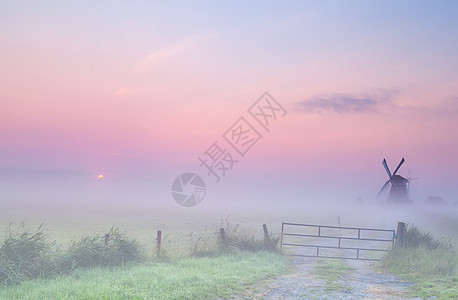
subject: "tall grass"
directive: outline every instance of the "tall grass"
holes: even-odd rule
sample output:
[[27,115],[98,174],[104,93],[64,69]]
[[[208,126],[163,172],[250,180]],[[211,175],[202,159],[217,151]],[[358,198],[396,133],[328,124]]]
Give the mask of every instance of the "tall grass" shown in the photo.
[[402,243],[402,248],[424,248],[430,250],[440,249],[451,250],[453,249],[453,244],[448,240],[441,240],[434,237],[430,232],[426,232],[422,231],[414,225],[407,225],[407,228],[404,234],[404,239]]
[[105,236],[97,235],[90,237],[83,237],[79,240],[73,241],[68,250],[63,250],[58,246],[56,242],[49,242],[43,232],[41,225],[36,232],[31,232],[27,229],[22,232],[15,232],[10,228],[6,237],[0,248],[0,285],[10,285],[24,280],[60,274],[65,274],[70,272],[77,268],[91,268],[99,266],[118,266],[123,265],[129,262],[138,262],[144,259],[143,249],[135,240],[129,239],[117,229],[112,228]]
[[9,228],[7,236],[0,247],[0,285],[12,284],[25,279],[35,278],[41,276],[52,274],[57,264],[57,258],[55,254],[54,244],[47,241],[42,231],[40,226],[36,232],[31,232],[27,230],[21,233],[16,233]]
[[[152,299],[212,299],[232,297],[236,294],[252,298],[245,290],[262,279],[280,275],[290,267],[286,258],[276,253],[260,250],[264,241],[250,238],[249,233],[238,226],[234,228],[226,223],[230,242],[228,248],[222,247],[215,230],[208,235],[191,235],[191,255],[187,257],[169,257],[165,260],[149,259],[144,253],[144,248],[117,229],[112,228],[106,235],[96,235],[72,241],[68,248],[63,249],[54,242],[48,242],[41,227],[35,232],[25,231],[21,233],[10,231],[0,249],[0,299]],[[207,256],[196,257],[198,252],[206,249]],[[142,262],[133,265],[129,262]]]
[[227,239],[226,244],[222,243],[222,247],[225,248],[238,250],[255,252],[260,251],[272,251],[274,252],[279,250],[277,246],[280,238],[271,234],[267,238],[263,237],[262,239],[258,238],[247,230],[242,227],[238,224],[232,226],[229,222],[225,222],[225,226],[220,228],[224,228],[227,235]]
[[118,227],[117,229],[112,227],[107,235],[97,235],[90,237],[83,237],[79,240],[73,241],[67,251],[62,256],[62,266],[63,270],[72,270],[76,268],[86,268],[102,266],[102,267],[111,266],[118,266],[123,265],[128,262],[137,262],[142,261],[145,257],[142,247],[136,240],[128,238],[125,233],[120,232]]
[[[263,251],[274,252],[279,251],[278,244],[279,240],[279,236],[275,236],[270,233],[268,237],[259,238],[253,231],[241,226],[240,224],[232,224],[227,217],[226,219],[221,220],[220,224],[211,230],[212,234],[201,233],[198,237],[191,237],[191,243],[192,247],[191,252],[191,256],[202,256],[217,255],[234,252],[243,251],[256,252]],[[224,230],[225,240],[222,239],[221,230]]]
[[405,233],[405,240],[401,247],[395,248],[384,257],[380,265],[384,269],[414,281],[416,284],[413,288],[414,295],[420,297],[426,297],[435,296],[454,299],[458,298],[458,253],[455,247],[450,241],[437,239],[427,232],[422,231],[413,225],[409,225]]
[[[64,249],[55,242],[48,242],[41,225],[35,233],[24,229],[22,233],[9,230],[8,234],[0,248],[0,285],[8,285],[17,283],[21,281],[35,278],[69,274],[77,269],[86,269],[98,267],[115,267],[138,262],[146,262],[148,257],[145,253],[145,249],[135,240],[130,238],[118,228],[111,228],[107,234],[103,235],[84,236],[79,239],[71,241],[70,245]],[[254,233],[237,224],[233,226],[226,218],[215,228],[196,234],[190,233],[190,249],[186,257],[218,256],[228,254],[236,254],[243,251],[256,252],[267,251],[276,252],[279,238],[271,235],[262,239],[255,238]],[[159,262],[169,262],[178,257],[177,253],[182,252],[173,240],[165,237],[159,256],[155,260]],[[219,228],[224,228],[227,238],[223,244],[219,234]]]

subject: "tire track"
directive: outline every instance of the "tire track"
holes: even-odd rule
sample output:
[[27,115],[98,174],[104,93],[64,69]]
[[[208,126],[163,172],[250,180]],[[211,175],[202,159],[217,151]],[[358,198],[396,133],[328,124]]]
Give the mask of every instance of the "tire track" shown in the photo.
[[269,300],[280,299],[421,299],[409,297],[409,287],[414,284],[402,280],[395,276],[378,272],[374,270],[374,263],[366,261],[358,261],[350,260],[346,261],[353,270],[349,276],[335,281],[331,287],[321,278],[315,274],[318,259],[312,258],[293,257],[291,259],[294,266],[293,273],[279,277],[270,281],[267,288],[256,293],[252,298]]

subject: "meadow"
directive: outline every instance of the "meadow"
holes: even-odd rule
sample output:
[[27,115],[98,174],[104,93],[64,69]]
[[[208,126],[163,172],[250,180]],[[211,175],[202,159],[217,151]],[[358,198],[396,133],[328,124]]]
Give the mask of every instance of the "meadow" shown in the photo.
[[214,299],[218,297],[228,297],[242,294],[254,284],[264,279],[280,275],[285,272],[287,264],[284,258],[276,254],[265,252],[252,253],[248,252],[242,252],[209,257],[175,259],[165,262],[149,262],[136,265],[111,268],[80,269],[70,275],[58,276],[46,279],[39,279],[26,281],[18,285],[0,288],[0,299]]
[[[40,233],[40,238],[45,238],[47,245],[60,258],[48,261],[52,266],[60,265],[58,272],[45,272],[29,278],[24,277],[12,284],[4,284],[0,289],[0,299],[107,299],[196,298],[209,299],[248,296],[253,285],[262,286],[266,279],[288,273],[291,267],[287,259],[272,247],[264,248],[262,224],[267,224],[272,240],[278,239],[282,221],[332,225],[374,227],[394,230],[398,221],[415,224],[418,237],[430,236],[430,244],[439,239],[439,246],[431,250],[422,244],[392,251],[380,265],[381,270],[399,275],[415,283],[411,293],[421,297],[435,295],[446,297],[456,295],[457,270],[458,264],[453,246],[458,240],[458,220],[453,210],[422,207],[391,207],[380,205],[357,205],[353,203],[346,203],[288,210],[270,209],[243,211],[232,210],[211,211],[199,210],[155,211],[143,208],[136,209],[112,206],[106,207],[48,209],[44,207],[10,209],[9,214],[0,211],[0,218],[5,240],[11,235],[18,237],[27,232],[26,239]],[[104,251],[104,235],[113,232],[118,235],[118,248],[113,253],[113,260],[107,259],[107,263],[94,263],[102,260],[96,254]],[[229,248],[222,249],[219,234],[219,228],[225,228],[228,235],[234,237]],[[156,230],[162,230],[162,247],[159,258],[156,252]],[[320,274],[329,273],[324,266]],[[335,272],[352,272],[345,268]],[[84,262],[80,257],[88,257],[88,262]],[[88,244],[91,251],[86,252]]]
[[[91,230],[97,226],[99,219],[91,224],[87,218],[83,220],[87,226],[76,227],[73,233],[69,227],[63,226],[61,231],[44,224],[34,228],[23,222],[17,225],[11,224],[6,227],[4,241],[0,245],[0,299],[178,299],[211,299],[246,294],[252,285],[287,272],[289,265],[287,259],[279,254],[277,248],[278,236],[271,234],[267,240],[261,235],[255,235],[253,231],[238,224],[233,224],[227,219],[222,219],[211,226],[200,227],[199,231],[189,231],[185,233],[169,229],[163,236],[160,253],[156,251],[156,243],[150,236],[154,231],[147,233],[140,231],[131,234],[118,228]],[[225,228],[226,239],[224,244],[219,234],[221,228]],[[57,237],[66,237],[61,243]]]

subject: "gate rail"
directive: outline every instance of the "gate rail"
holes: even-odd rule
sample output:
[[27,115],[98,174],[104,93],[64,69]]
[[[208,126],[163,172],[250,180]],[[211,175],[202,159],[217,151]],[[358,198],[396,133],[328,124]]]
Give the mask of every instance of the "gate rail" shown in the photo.
[[[393,248],[396,236],[395,230],[381,229],[370,228],[348,227],[332,226],[318,225],[282,222],[281,240],[280,247],[286,246],[316,248],[316,252],[314,255],[296,254],[286,254],[292,256],[312,257],[327,258],[349,259],[360,260],[365,260],[378,261],[381,259],[360,257],[360,251],[386,252]],[[285,242],[285,237],[288,236],[327,239],[334,239],[338,240],[338,245],[334,246]],[[384,248],[349,247],[345,247],[341,246],[342,240],[365,241],[369,242],[390,243],[391,245],[390,249]],[[333,249],[352,250],[356,250],[356,257],[344,257],[324,255],[320,255],[320,249]],[[351,237],[330,235],[322,234],[322,228],[330,229],[349,230],[356,230],[357,235]],[[318,230],[316,234],[307,234],[286,232],[285,227],[288,226],[297,226],[313,228],[317,228]],[[391,233],[391,238],[379,238],[361,237],[361,232],[384,232]]]

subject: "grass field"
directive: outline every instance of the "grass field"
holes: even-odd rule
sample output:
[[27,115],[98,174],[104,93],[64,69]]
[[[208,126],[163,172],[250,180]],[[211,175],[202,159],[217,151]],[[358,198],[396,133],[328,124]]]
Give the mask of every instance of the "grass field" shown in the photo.
[[437,297],[440,299],[458,299],[458,252],[449,250],[430,250],[423,248],[409,249],[399,250],[392,253],[385,265],[385,270],[398,275],[403,278],[416,283],[412,288],[412,295],[420,298]]
[[[37,230],[23,224],[19,226],[8,226],[4,241],[0,245],[0,299],[211,299],[241,295],[254,284],[258,285],[262,280],[276,276],[286,272],[289,266],[288,260],[273,249],[279,239],[272,235],[272,242],[264,240],[262,235],[256,235],[253,231],[238,224],[231,224],[228,219],[222,219],[212,227],[201,227],[200,231],[192,231],[185,234],[179,231],[171,231],[163,237],[160,257],[156,255],[154,240],[150,241],[149,246],[140,244],[127,233],[115,228],[81,236],[61,244],[47,235],[44,226],[39,226]],[[219,228],[224,228],[227,235],[227,242],[223,245],[218,234]],[[109,241],[105,240],[105,232],[109,233]],[[263,251],[264,247],[271,252]]]
[[133,266],[113,268],[99,268],[88,270],[80,270],[68,276],[60,276],[50,279],[43,279],[27,281],[15,286],[0,288],[0,299],[214,299],[218,297],[227,297],[241,294],[251,285],[263,279],[279,275],[287,270],[288,264],[285,258],[277,254],[262,252],[252,253],[244,252],[235,254],[209,257],[177,259],[167,262],[147,263]]
[[[438,237],[445,237],[454,243],[458,242],[458,219],[454,213],[457,209],[430,210],[423,207],[391,207],[379,205],[357,205],[353,203],[328,206],[306,206],[291,210],[248,210],[220,211],[188,210],[164,211],[141,207],[126,209],[114,206],[98,208],[70,207],[55,208],[39,207],[13,208],[0,211],[0,224],[6,237],[9,230],[21,231],[25,228],[35,229],[43,223],[43,233],[61,249],[66,249],[75,241],[80,240],[82,236],[104,235],[113,226],[119,227],[142,245],[146,259],[142,263],[106,268],[79,269],[62,275],[23,281],[19,284],[0,288],[0,299],[64,299],[181,298],[206,298],[227,297],[244,293],[255,282],[287,272],[287,262],[284,257],[275,253],[257,252],[236,252],[231,254],[213,255],[211,250],[218,247],[218,229],[224,227],[230,233],[243,234],[263,239],[262,224],[266,224],[273,236],[278,236],[282,222],[292,222],[331,225],[356,226],[395,229],[398,221],[414,224]],[[398,274],[416,283],[411,293],[422,297],[437,295],[443,297],[456,295],[457,269],[456,252],[427,250],[419,248],[414,251],[400,250],[383,269],[387,272]],[[334,265],[321,265],[318,270],[328,284],[330,289],[342,287],[332,285],[341,272],[352,272]],[[156,230],[162,230],[163,261],[155,260]],[[443,272],[450,264],[455,273]],[[211,256],[191,257],[197,252]],[[418,264],[431,267],[421,269]]]

